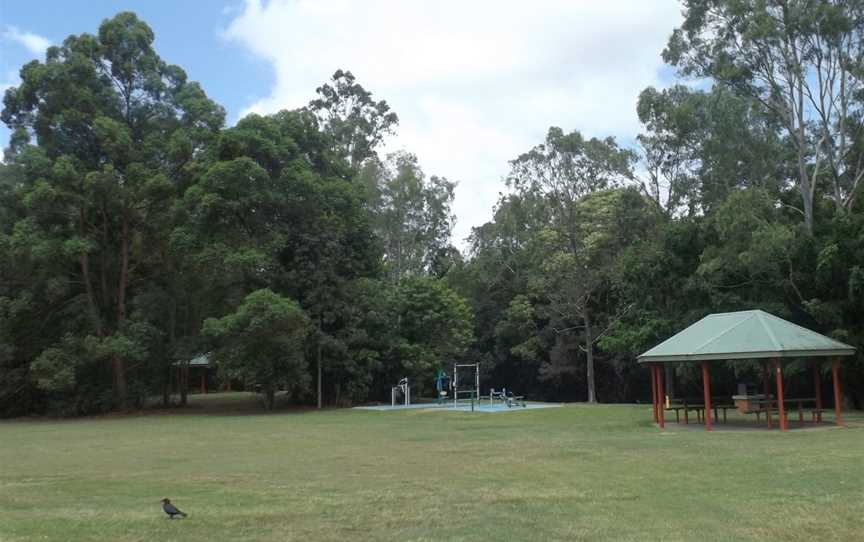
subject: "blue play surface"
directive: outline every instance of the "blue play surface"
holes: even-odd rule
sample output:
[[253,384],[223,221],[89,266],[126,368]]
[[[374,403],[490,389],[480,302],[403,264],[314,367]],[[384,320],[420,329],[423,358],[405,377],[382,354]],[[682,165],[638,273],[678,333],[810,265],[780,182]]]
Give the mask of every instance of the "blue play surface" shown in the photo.
[[[432,410],[469,412],[472,410],[470,403],[460,402],[459,406],[454,406],[452,402],[442,404],[424,403],[407,405],[379,405],[355,407],[353,408],[362,410],[385,411],[420,409]],[[536,409],[561,407],[561,404],[553,403],[543,403],[531,402],[527,403],[525,407],[520,406],[508,407],[502,404],[498,403],[491,405],[487,402],[474,403],[474,411],[481,412],[515,412]]]

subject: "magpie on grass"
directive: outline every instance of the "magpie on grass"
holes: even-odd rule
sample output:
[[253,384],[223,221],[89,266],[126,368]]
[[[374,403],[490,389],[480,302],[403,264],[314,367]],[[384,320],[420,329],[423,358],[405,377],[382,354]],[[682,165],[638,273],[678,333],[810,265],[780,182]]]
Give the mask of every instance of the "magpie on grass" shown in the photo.
[[187,514],[182,512],[173,505],[168,498],[163,498],[161,501],[163,511],[168,515],[170,519],[174,519],[176,515],[183,518],[187,518]]

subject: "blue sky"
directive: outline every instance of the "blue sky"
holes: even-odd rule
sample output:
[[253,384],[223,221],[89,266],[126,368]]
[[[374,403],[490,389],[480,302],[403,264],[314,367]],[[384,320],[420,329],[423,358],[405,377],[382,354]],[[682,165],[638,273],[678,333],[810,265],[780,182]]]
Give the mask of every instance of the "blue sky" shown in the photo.
[[[182,66],[192,79],[202,82],[208,94],[229,111],[229,122],[236,122],[236,114],[249,104],[267,95],[274,80],[274,73],[270,64],[239,46],[224,39],[222,33],[231,19],[244,6],[239,0],[217,1],[174,0],[166,1],[121,1],[97,0],[75,1],[43,1],[0,0],[0,85],[14,84],[16,75],[22,65],[35,58],[44,58],[8,36],[9,27],[46,38],[56,45],[70,34],[95,33],[101,21],[121,11],[134,11],[153,28],[156,38],[156,49],[166,61]],[[4,125],[0,130],[0,141],[4,146],[8,140],[8,132]]]
[[[84,0],[49,1],[0,0],[0,88],[16,84],[19,66],[42,55],[40,45],[60,42],[70,34],[95,33],[102,20],[124,10],[134,11],[155,30],[157,51],[166,61],[179,65],[227,110],[229,125],[248,112],[268,113],[304,105],[314,96],[314,89],[339,68],[350,69],[375,98],[387,100],[400,117],[399,133],[388,140],[383,153],[403,149],[416,153],[426,173],[457,180],[454,241],[459,246],[472,229],[489,219],[508,169],[507,162],[541,141],[550,125],[579,130],[589,136],[615,136],[623,144],[632,144],[640,129],[635,109],[638,93],[647,86],[667,86],[675,81],[673,72],[661,62],[660,53],[681,16],[678,0],[471,0],[220,0],[146,0],[132,1]],[[0,147],[8,143],[8,129],[0,126]]]

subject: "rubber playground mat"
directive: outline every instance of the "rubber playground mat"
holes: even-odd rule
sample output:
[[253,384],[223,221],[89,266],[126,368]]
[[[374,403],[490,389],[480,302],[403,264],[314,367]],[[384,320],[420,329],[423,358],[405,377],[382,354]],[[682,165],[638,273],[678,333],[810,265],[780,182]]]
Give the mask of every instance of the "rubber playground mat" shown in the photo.
[[[431,403],[422,403],[407,405],[376,405],[353,407],[360,410],[387,411],[419,409],[450,411],[462,411],[460,412],[472,411],[472,407],[470,403],[460,402],[457,407],[451,402],[441,404]],[[510,407],[500,403],[491,404],[487,401],[481,401],[473,405],[473,411],[494,413],[495,412],[516,412],[534,409],[553,408],[561,407],[563,404],[553,403],[527,402],[525,406],[517,405]]]

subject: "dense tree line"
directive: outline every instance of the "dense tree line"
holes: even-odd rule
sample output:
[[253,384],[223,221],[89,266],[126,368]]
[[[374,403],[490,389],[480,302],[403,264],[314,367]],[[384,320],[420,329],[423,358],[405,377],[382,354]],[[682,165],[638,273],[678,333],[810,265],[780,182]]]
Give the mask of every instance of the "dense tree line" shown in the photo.
[[[647,374],[636,366],[634,356],[710,312],[761,308],[864,349],[864,211],[862,207],[864,14],[857,2],[686,0],[683,25],[673,31],[663,58],[683,76],[698,78],[702,85],[643,90],[636,109],[643,126],[634,149],[552,126],[544,140],[513,159],[491,222],[474,229],[465,255],[451,246],[453,181],[424,173],[416,156],[404,151],[379,157],[380,142],[398,126],[398,116],[357,82],[350,72],[338,70],[306,107],[265,116],[251,115],[226,129],[223,109],[152,49],[153,31],[130,12],[102,22],[98,34],[73,36],[21,69],[21,84],[6,91],[2,119],[13,132],[0,172],[0,415],[48,412],[72,415],[172,401],[172,380],[193,357],[206,352],[218,363],[219,377],[259,388],[271,408],[278,392],[299,403],[340,405],[387,398],[389,386],[406,374],[428,395],[435,371],[462,359],[482,362],[483,388],[507,386],[536,399],[630,401],[647,398]],[[847,396],[860,407],[864,370],[860,355],[845,361]],[[758,374],[756,366],[718,372],[718,391]],[[682,367],[674,381],[685,395],[693,377]]]
[[[519,381],[529,394],[555,398],[614,401],[646,399],[646,375],[634,364],[634,357],[708,313],[761,308],[861,348],[864,344],[862,284],[864,260],[864,211],[860,201],[864,159],[862,112],[864,72],[864,14],[861,2],[790,0],[685,0],[683,25],[673,31],[662,57],[684,77],[692,76],[699,85],[643,90],[636,109],[644,128],[636,149],[621,149],[612,139],[586,139],[579,133],[550,128],[546,141],[512,161],[508,183],[513,189],[499,200],[493,221],[474,231],[469,259],[452,273],[451,284],[472,301],[476,316],[476,350],[499,381]],[[860,355],[847,361],[847,396],[861,407],[864,373]],[[732,393],[736,381],[758,379],[758,366],[718,373],[718,391]],[[684,395],[694,379],[685,367],[676,374]]]
[[[169,404],[172,376],[183,373],[189,360],[206,352],[218,363],[220,379],[235,379],[263,392],[271,408],[277,391],[288,392],[293,401],[343,404],[366,399],[400,371],[427,372],[463,353],[471,337],[471,314],[465,301],[429,272],[448,246],[453,183],[434,177],[427,180],[413,157],[406,155],[382,161],[375,150],[399,120],[384,100],[376,102],[349,72],[337,71],[307,107],[266,116],[251,115],[225,129],[224,111],[177,67],[166,63],[153,51],[153,31],[130,12],[103,22],[97,35],[72,36],[21,69],[21,84],[6,91],[2,120],[14,131],[0,171],[0,410],[5,415],[41,412],[80,414],[143,405],[156,397]],[[181,382],[181,403],[189,383]]]

